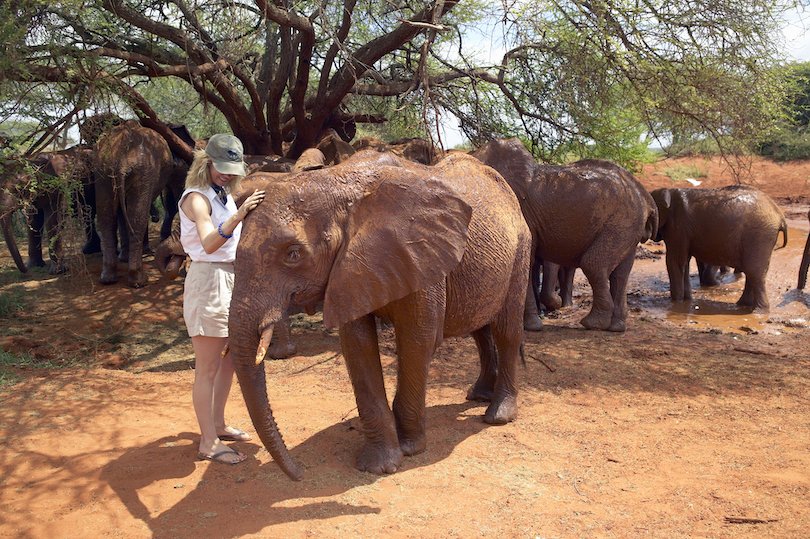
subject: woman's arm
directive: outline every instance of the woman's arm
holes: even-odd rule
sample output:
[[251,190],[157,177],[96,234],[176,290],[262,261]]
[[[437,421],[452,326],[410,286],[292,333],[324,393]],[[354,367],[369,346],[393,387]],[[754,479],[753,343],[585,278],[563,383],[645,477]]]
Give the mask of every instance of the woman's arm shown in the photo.
[[221,225],[212,221],[208,199],[200,193],[192,192],[187,195],[181,204],[181,210],[194,222],[204,250],[209,254],[216,252],[228,239],[220,234],[220,228],[223,235],[230,236],[238,225],[252,209],[256,207],[264,198],[264,191],[255,190],[237,211],[226,219]]

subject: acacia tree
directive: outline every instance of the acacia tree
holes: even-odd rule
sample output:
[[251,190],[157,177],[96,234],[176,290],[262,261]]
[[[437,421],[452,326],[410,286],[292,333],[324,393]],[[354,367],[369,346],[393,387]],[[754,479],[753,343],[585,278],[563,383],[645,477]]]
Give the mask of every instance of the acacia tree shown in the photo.
[[[375,100],[397,100],[401,107],[420,107],[426,133],[436,133],[436,123],[448,110],[461,120],[461,128],[474,143],[499,135],[521,135],[546,159],[559,158],[562,150],[608,140],[628,126],[625,122],[605,121],[605,115],[643,120],[650,132],[661,133],[680,123],[715,137],[746,140],[763,131],[777,114],[782,86],[773,68],[778,62],[778,27],[782,13],[800,0],[529,0],[497,4],[443,0],[301,0],[30,0],[26,2],[0,0],[3,42],[1,100],[7,111],[46,114],[42,108],[24,110],[26,100],[44,90],[63,101],[49,113],[41,129],[54,134],[82,110],[113,99],[123,101],[149,126],[161,132],[175,149],[190,158],[190,150],[169,131],[146,89],[153,80],[171,78],[189,87],[196,103],[219,110],[248,153],[296,156],[315,143],[325,127],[335,127],[349,139],[357,122],[385,122],[398,107],[375,107]],[[471,54],[472,31],[486,26],[497,36],[488,38],[505,52],[498,60]]]

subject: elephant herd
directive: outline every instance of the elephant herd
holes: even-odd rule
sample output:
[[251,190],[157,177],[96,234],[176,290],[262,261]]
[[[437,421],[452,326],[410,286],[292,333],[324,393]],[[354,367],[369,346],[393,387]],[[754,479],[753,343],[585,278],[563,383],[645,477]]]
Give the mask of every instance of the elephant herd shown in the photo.
[[[333,139],[281,170],[252,172],[244,181],[244,190],[265,189],[265,201],[246,218],[235,261],[235,283],[229,321],[229,346],[246,405],[259,438],[285,473],[297,481],[303,473],[286,448],[268,401],[263,359],[291,354],[286,317],[297,309],[323,312],[324,326],[337,328],[365,439],[356,459],[356,468],[378,474],[397,471],[404,457],[426,450],[425,403],[428,370],[434,352],[445,337],[473,335],[479,355],[479,373],[466,398],[489,402],[483,419],[489,424],[504,424],[517,418],[517,365],[523,355],[523,331],[539,329],[538,303],[553,307],[569,300],[573,270],[580,267],[593,291],[592,307],[581,323],[585,328],[620,332],[626,330],[628,281],[638,243],[653,239],[665,242],[671,297],[677,302],[691,297],[688,267],[691,256],[707,267],[731,266],[747,276],[739,303],[760,311],[769,309],[764,280],[779,232],[787,243],[786,220],[772,199],[754,188],[739,186],[716,189],[659,189],[649,193],[630,172],[608,161],[584,160],[565,166],[539,165],[518,139],[492,141],[470,154],[453,151],[428,165],[373,146],[358,151]],[[141,287],[145,282],[140,260],[149,202],[172,180],[172,156],[159,136],[122,124],[99,141],[95,154],[97,219],[104,260],[102,282],[114,281],[116,209],[120,209],[129,247],[129,284]],[[377,331],[377,318],[387,319],[396,331],[397,389],[391,407],[386,396]],[[185,257],[177,240],[167,229],[155,257],[164,274],[177,275]],[[810,255],[810,238],[800,268],[799,288],[804,287]],[[149,179],[143,200],[130,197],[130,190]],[[555,296],[557,283],[564,298]]]

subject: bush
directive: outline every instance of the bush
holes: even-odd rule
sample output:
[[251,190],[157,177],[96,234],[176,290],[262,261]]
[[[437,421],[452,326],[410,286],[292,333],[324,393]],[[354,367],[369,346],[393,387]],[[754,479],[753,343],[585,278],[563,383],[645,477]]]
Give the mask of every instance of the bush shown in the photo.
[[810,133],[805,131],[801,132],[788,128],[783,128],[776,133],[771,140],[764,142],[759,145],[757,153],[765,157],[768,157],[776,161],[785,161],[806,159],[810,159]]

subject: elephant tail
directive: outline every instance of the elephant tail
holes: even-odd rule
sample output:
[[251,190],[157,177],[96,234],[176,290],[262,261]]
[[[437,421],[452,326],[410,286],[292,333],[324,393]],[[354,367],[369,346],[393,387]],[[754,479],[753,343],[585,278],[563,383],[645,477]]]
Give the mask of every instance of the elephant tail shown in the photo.
[[777,232],[777,239],[780,231],[783,235],[783,244],[780,246],[775,248],[774,250],[778,250],[786,247],[788,242],[788,229],[786,221],[783,216],[781,220],[780,226]]

